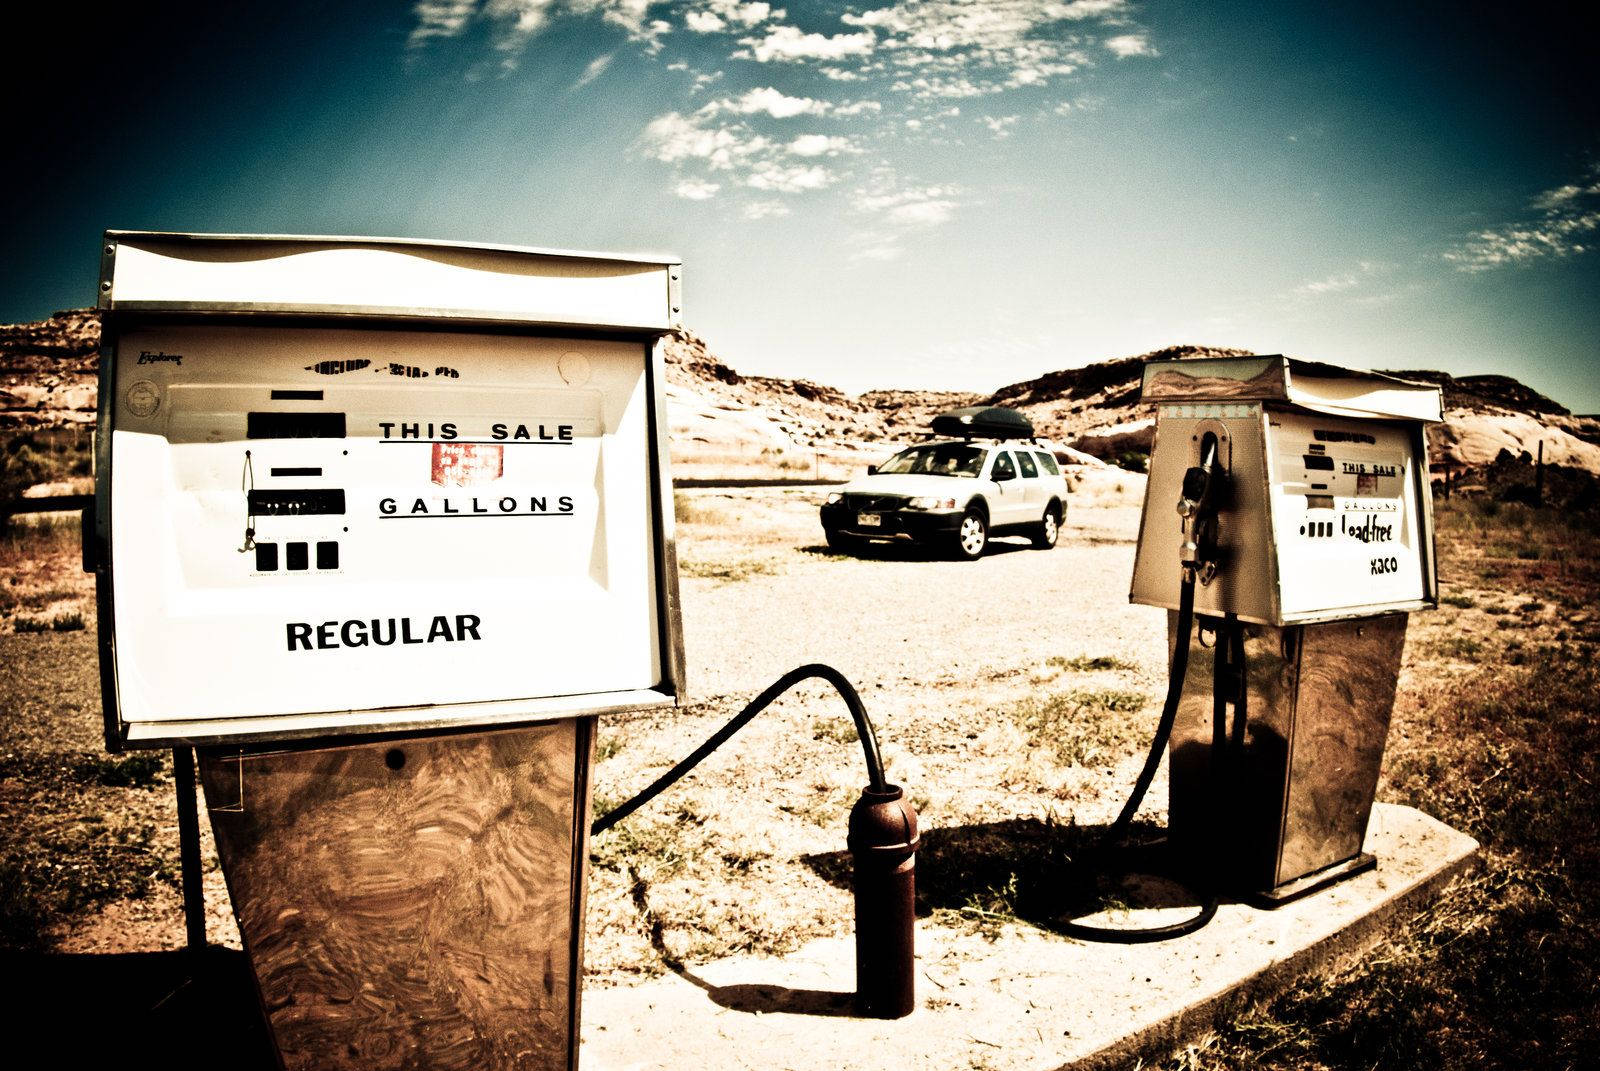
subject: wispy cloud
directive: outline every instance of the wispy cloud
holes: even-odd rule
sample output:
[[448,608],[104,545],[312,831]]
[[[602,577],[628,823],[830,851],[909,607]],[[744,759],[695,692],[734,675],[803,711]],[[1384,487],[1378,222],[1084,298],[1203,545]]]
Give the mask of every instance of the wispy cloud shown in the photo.
[[721,188],[720,184],[699,179],[687,179],[678,183],[674,191],[678,197],[690,200],[707,200],[714,196]]
[[1582,254],[1593,248],[1594,242],[1589,236],[1600,230],[1600,161],[1590,165],[1587,173],[1579,182],[1562,185],[1543,192],[1530,200],[1529,208],[1535,216],[1477,232],[1442,254],[1444,260],[1463,272],[1482,272],[1504,267],[1526,265],[1538,260],[1561,259]]
[[1120,59],[1141,56],[1150,57],[1158,54],[1150,44],[1146,36],[1142,34],[1123,34],[1108,38],[1103,45]]
[[431,39],[453,37],[463,32],[477,10],[479,0],[420,0],[412,7],[416,22],[408,38],[408,44],[413,47],[421,47]]
[[1394,265],[1371,260],[1362,260],[1357,262],[1353,268],[1304,283],[1294,288],[1288,296],[1297,300],[1314,299],[1355,290],[1367,286],[1373,279],[1391,274]]
[[577,89],[584,87],[595,80],[608,68],[615,57],[615,53],[608,53],[598,57],[589,63],[581,76],[577,79],[572,88]]
[[745,115],[763,113],[777,119],[782,119],[802,115],[819,115],[829,110],[830,106],[822,101],[811,98],[789,96],[774,88],[766,87],[752,89],[735,99],[724,99],[707,104],[702,110],[708,114],[714,114],[719,111]]
[[[857,151],[852,140],[845,136],[803,133],[781,142],[758,132],[742,121],[720,122],[717,117],[731,102],[737,112],[737,102],[717,101],[688,116],[674,111],[651,121],[640,140],[640,149],[648,156],[681,170],[675,190],[678,196],[695,200],[707,200],[723,188],[724,183],[710,180],[712,175],[725,176],[728,182],[765,193],[798,194],[830,187],[839,176],[820,159]],[[684,169],[705,171],[705,175],[681,174]],[[795,163],[794,156],[811,162]],[[787,113],[791,115],[805,114],[804,110]],[[752,114],[766,109],[751,108]]]
[[881,165],[873,171],[865,184],[854,191],[851,200],[853,210],[869,219],[869,225],[858,236],[858,246],[851,258],[859,260],[894,260],[901,254],[901,241],[907,234],[940,226],[950,220],[958,209],[964,191],[953,185],[928,185],[906,184],[893,169]]
[[[410,42],[415,52],[443,47],[451,37],[500,57],[501,71],[510,71],[532,43],[562,19],[585,19],[618,28],[648,57],[664,51],[663,67],[683,74],[683,96],[646,125],[634,151],[671,169],[671,190],[688,201],[730,197],[749,220],[773,217],[771,206],[833,186],[868,191],[853,202],[884,233],[866,256],[892,257],[900,230],[941,226],[955,216],[959,202],[946,184],[904,178],[885,193],[882,175],[891,174],[896,144],[960,136],[955,119],[1003,140],[1027,122],[1051,121],[1053,86],[1068,79],[1076,80],[1106,58],[1158,54],[1124,0],[849,0],[843,11],[808,7],[792,19],[789,9],[764,0],[416,0]],[[575,90],[616,69],[619,43],[614,37],[574,83]],[[1010,108],[998,102],[1024,90],[1030,97]],[[878,120],[878,137],[863,136],[861,123]]]
[[871,53],[876,45],[872,33],[846,33],[831,35],[803,32],[793,25],[779,25],[768,29],[764,37],[750,37],[741,39],[740,44],[746,47],[732,53],[732,58],[747,59],[762,63],[773,62],[799,62],[809,60],[834,60],[850,56],[864,56]]

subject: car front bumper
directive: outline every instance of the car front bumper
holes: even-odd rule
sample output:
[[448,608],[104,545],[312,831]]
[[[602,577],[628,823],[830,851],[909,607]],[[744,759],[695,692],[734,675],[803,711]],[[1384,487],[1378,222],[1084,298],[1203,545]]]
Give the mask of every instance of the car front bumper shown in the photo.
[[[820,513],[822,525],[826,531],[864,538],[922,541],[953,533],[959,529],[964,511],[932,511],[907,509],[860,511],[848,508],[842,503],[822,506]],[[860,524],[862,512],[880,519],[878,525]]]

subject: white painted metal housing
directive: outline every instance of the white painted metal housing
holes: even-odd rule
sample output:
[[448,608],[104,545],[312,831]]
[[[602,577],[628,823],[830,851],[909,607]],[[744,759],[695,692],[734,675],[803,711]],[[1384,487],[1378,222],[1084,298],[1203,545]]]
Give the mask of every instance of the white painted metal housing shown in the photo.
[[682,694],[683,668],[659,338],[680,321],[676,261],[373,239],[107,233],[101,289],[106,326],[102,353],[96,520],[103,686],[112,747],[257,741],[514,723],[671,704]]
[[1182,522],[1175,510],[1186,469],[1199,463],[1207,434],[1218,441],[1218,458],[1229,478],[1217,518],[1224,557],[1215,580],[1196,589],[1195,612],[1202,615],[1236,614],[1243,621],[1282,626],[1436,607],[1437,585],[1424,424],[1441,419],[1439,389],[1387,376],[1272,356],[1156,362],[1146,365],[1143,401],[1157,403],[1157,421],[1130,601],[1175,609],[1179,601]]

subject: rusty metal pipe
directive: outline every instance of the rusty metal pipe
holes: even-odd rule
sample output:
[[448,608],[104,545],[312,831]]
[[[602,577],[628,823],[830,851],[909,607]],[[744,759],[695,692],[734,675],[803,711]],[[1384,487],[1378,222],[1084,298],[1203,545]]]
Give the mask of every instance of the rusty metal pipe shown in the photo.
[[885,785],[882,789],[866,788],[854,806],[849,820],[847,845],[852,856],[856,935],[857,1011],[863,1016],[891,1019],[907,1016],[915,1007],[915,854],[919,841],[916,811],[899,786]]

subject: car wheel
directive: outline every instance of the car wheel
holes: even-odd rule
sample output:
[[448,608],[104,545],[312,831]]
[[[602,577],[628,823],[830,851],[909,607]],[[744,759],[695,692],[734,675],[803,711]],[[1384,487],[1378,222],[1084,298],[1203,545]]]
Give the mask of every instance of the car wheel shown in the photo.
[[956,532],[955,547],[958,554],[966,560],[975,560],[982,556],[987,546],[987,523],[982,514],[976,509],[969,509],[963,517]]
[[1051,549],[1058,543],[1060,531],[1060,520],[1057,506],[1051,505],[1047,509],[1042,520],[1032,533],[1032,540],[1035,547],[1041,549]]
[[855,551],[859,543],[858,539],[834,529],[825,529],[826,543],[830,549],[841,552],[848,553]]

